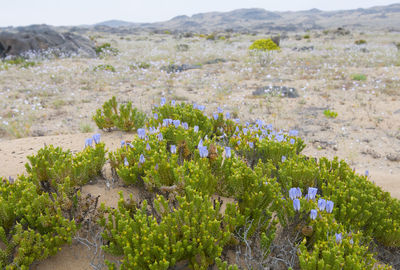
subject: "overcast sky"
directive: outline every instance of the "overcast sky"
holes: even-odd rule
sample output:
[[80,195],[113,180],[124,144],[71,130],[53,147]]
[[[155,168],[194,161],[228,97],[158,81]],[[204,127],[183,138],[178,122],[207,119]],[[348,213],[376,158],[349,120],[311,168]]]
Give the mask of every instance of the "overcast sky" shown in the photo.
[[389,5],[400,1],[380,0],[280,0],[276,1],[268,0],[0,0],[0,26],[17,26],[33,24],[68,25],[93,24],[102,21],[114,19],[123,20],[133,22],[152,22],[168,20],[177,15],[192,15],[197,13],[213,11],[228,11],[241,8],[262,8],[272,11],[290,11],[305,10],[313,8],[317,8],[323,10],[330,10],[364,8],[379,5]]

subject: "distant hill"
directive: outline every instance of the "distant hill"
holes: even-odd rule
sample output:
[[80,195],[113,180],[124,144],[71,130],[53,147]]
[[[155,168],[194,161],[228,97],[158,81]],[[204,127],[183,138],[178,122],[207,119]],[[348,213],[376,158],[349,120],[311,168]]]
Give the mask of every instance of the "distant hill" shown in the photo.
[[152,29],[184,31],[212,31],[225,30],[229,29],[235,31],[292,31],[333,28],[337,27],[375,29],[390,29],[400,31],[400,3],[383,6],[378,6],[365,9],[361,8],[352,10],[324,11],[317,9],[293,12],[273,12],[258,8],[244,9],[240,9],[227,12],[212,12],[195,14],[191,16],[182,15],[175,17],[168,21],[144,24],[137,24],[136,27],[147,29]]
[[119,20],[107,20],[109,21],[99,22],[101,23],[97,23],[93,26],[99,26],[116,27],[127,27],[136,25],[138,24],[130,22]]
[[[259,8],[239,9],[227,12],[211,12],[195,14],[191,16],[183,15],[178,16],[166,21],[150,23],[138,23],[119,20],[110,20],[90,25],[85,25],[70,27],[56,27],[61,30],[65,29],[76,32],[85,32],[89,30],[104,32],[127,34],[142,31],[163,31],[167,30],[173,32],[198,32],[207,33],[218,31],[250,32],[254,33],[302,31],[317,29],[331,29],[341,27],[352,29],[369,30],[381,30],[400,31],[400,3],[383,6],[377,6],[365,9],[361,8],[349,10],[325,11],[314,9],[299,11],[274,12]],[[0,28],[1,29],[10,31],[14,27]]]

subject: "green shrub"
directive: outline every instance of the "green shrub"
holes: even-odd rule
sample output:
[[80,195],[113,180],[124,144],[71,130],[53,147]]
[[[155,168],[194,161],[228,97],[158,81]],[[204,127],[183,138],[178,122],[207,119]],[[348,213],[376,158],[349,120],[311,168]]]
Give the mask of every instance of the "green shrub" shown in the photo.
[[63,217],[60,204],[56,201],[47,193],[38,193],[37,188],[34,184],[21,178],[14,183],[10,183],[4,179],[0,179],[0,241],[5,247],[0,249],[0,269],[29,269],[29,266],[35,261],[44,259],[51,255],[56,254],[63,245],[67,243],[71,243],[72,237],[77,229],[74,221]]
[[310,39],[310,35],[308,34],[306,34],[302,37],[305,39]]
[[367,43],[366,40],[360,39],[361,40],[356,40],[355,43],[357,45],[362,45]]
[[107,55],[111,55],[115,56],[119,54],[119,50],[115,48],[112,47],[110,43],[105,43],[100,45],[95,48],[96,54],[101,57],[103,57]]
[[111,210],[108,220],[104,219],[100,223],[106,227],[102,237],[110,243],[103,248],[114,255],[125,255],[120,269],[168,269],[179,261],[187,260],[192,269],[205,269],[214,262],[215,257],[220,257],[223,249],[232,239],[232,233],[239,218],[234,205],[228,205],[224,215],[222,216],[219,203],[213,204],[210,198],[187,187],[183,196],[177,196],[178,207],[171,207],[169,201],[160,196],[154,201],[155,208],[161,220],[157,221],[154,216],[149,216],[147,212],[148,201],[144,201],[142,206],[139,210],[137,206],[127,207],[121,193],[118,210]]
[[328,118],[336,118],[338,115],[338,113],[334,111],[332,111],[328,109],[326,110],[324,110],[323,114]]
[[98,109],[93,117],[93,119],[98,127],[98,128],[109,131],[116,127],[121,130],[126,131],[136,130],[144,125],[147,116],[136,108],[132,107],[132,103],[121,104],[118,109],[118,104],[114,95],[111,99],[103,104],[103,110]]
[[93,71],[103,71],[116,72],[115,66],[114,68],[112,65],[106,64],[101,64],[103,65],[99,65],[93,68]]
[[270,39],[259,39],[253,42],[251,46],[250,44],[249,50],[262,51],[271,51],[280,50],[279,46],[276,44],[269,38]]
[[367,78],[365,74],[353,74],[352,76],[351,74],[351,78],[352,80],[361,81],[366,81]]

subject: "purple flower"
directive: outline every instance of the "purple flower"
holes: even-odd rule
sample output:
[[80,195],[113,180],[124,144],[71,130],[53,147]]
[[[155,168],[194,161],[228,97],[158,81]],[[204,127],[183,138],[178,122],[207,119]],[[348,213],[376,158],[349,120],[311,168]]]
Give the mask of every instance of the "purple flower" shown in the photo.
[[286,156],[282,156],[281,161],[282,163],[286,161]]
[[294,199],[293,202],[293,206],[295,211],[300,211],[300,200],[298,199]]
[[144,139],[146,135],[146,133],[145,129],[142,128],[137,130],[138,136],[140,139]]
[[173,123],[176,129],[177,128],[180,126],[180,120],[173,120]]
[[240,123],[240,119],[239,118],[235,118],[234,121],[237,123],[235,124],[239,124]]
[[170,150],[172,154],[175,154],[176,152],[176,145],[170,145]]
[[158,120],[158,114],[157,113],[153,113],[155,114],[153,115],[154,119]]
[[85,141],[85,149],[87,147],[91,147],[92,146],[93,138],[87,138]]
[[300,133],[296,130],[290,130],[289,132],[289,136],[298,136],[298,133]]
[[148,144],[150,143],[147,143],[146,148],[147,151],[150,151],[151,149],[150,145]]
[[171,105],[174,106],[175,106],[176,103],[175,100],[171,100]]
[[121,140],[121,146],[122,148],[125,144],[125,141],[123,140]]
[[231,148],[229,147],[225,147],[225,157],[227,158],[231,158]]
[[309,199],[313,200],[315,197],[317,193],[318,189],[313,187],[309,187],[308,190],[308,199]]
[[218,120],[218,114],[217,113],[213,113],[213,116],[214,120]]
[[186,130],[188,129],[188,123],[184,122],[185,123],[182,123],[183,128]]
[[310,213],[310,218],[313,220],[315,220],[317,216],[317,210],[316,209],[312,209]]
[[354,244],[354,240],[351,238],[349,242],[350,242],[351,246],[352,245]]
[[206,158],[208,155],[208,150],[206,146],[201,146],[199,149],[199,153],[201,158]]
[[129,163],[126,157],[124,159],[124,166],[127,166],[125,167],[129,166]]
[[280,134],[277,134],[275,138],[277,142],[282,142],[284,140],[284,136]]
[[295,200],[293,199],[300,198],[302,195],[302,193],[300,188],[298,187],[294,188],[294,187],[289,190],[289,195],[290,199]]
[[205,110],[205,106],[203,105],[199,105],[197,106],[198,110],[203,111]]
[[201,138],[198,144],[198,145],[199,150],[202,146],[203,148],[203,141]]
[[196,134],[199,130],[199,127],[197,126],[198,125],[194,126],[194,131]]
[[328,200],[326,203],[326,208],[325,208],[327,213],[332,213],[333,208],[334,204],[332,201]]
[[226,112],[226,119],[230,119],[230,113],[228,112]]
[[139,158],[139,163],[141,164],[145,162],[145,158],[143,154],[141,154]]
[[292,143],[292,146],[295,142],[295,139],[291,138],[289,141],[291,145]]
[[326,206],[326,200],[321,198],[318,200],[318,207],[320,211],[324,211]]
[[98,133],[96,134],[94,134],[93,137],[92,137],[95,143],[96,144],[100,143],[100,136],[102,136]]
[[166,99],[165,98],[161,98],[161,100],[160,105],[163,106],[165,105],[166,101]]
[[272,131],[273,129],[273,128],[272,124],[268,124],[266,127],[266,129]]
[[217,111],[219,114],[222,113],[223,113],[223,109],[219,107],[218,106]]
[[240,139],[237,143],[239,146],[241,143]]
[[161,141],[163,140],[163,136],[162,133],[158,133],[160,134],[157,134],[157,138],[160,142]]
[[248,133],[248,129],[247,128],[243,128],[243,133],[246,134]]
[[369,176],[369,171],[367,169],[365,172],[365,176],[369,177],[367,176]]
[[336,243],[338,243],[338,244],[342,242],[342,233],[335,233]]
[[252,142],[248,142],[248,144],[250,148],[254,148],[254,143]]
[[131,143],[127,143],[125,144],[131,148],[133,148],[133,145]]

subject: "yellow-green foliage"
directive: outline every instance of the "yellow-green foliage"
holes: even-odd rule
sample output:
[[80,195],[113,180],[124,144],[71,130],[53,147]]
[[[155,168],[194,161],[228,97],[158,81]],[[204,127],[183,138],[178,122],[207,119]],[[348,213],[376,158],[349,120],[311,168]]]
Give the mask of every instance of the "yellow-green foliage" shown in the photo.
[[22,178],[13,183],[10,183],[4,179],[0,179],[0,240],[5,246],[5,248],[0,248],[0,269],[29,269],[29,267],[34,261],[43,259],[54,254],[66,243],[71,243],[72,237],[76,231],[75,221],[66,219],[62,213],[60,203],[51,199],[49,193],[38,193],[37,187],[32,183]]
[[374,258],[372,253],[370,253],[366,244],[366,240],[360,231],[346,231],[343,226],[337,223],[331,215],[324,213],[319,213],[317,218],[310,223],[314,230],[314,234],[310,237],[304,238],[299,247],[299,252],[298,252],[301,269],[311,270],[330,269],[360,270],[369,269],[392,269],[387,266],[379,266]]
[[254,41],[252,45],[250,45],[249,50],[264,51],[269,51],[280,50],[280,47],[269,38],[270,39],[259,39],[255,41]]
[[138,108],[133,107],[131,101],[126,104],[121,104],[118,109],[118,104],[114,95],[112,98],[103,104],[102,110],[98,109],[93,117],[93,119],[98,127],[98,128],[109,131],[116,127],[121,130],[126,131],[136,130],[137,129],[144,126],[146,115],[142,112],[137,109]]
[[[224,116],[221,109],[208,118],[204,113],[204,106],[169,103],[162,99],[161,105],[154,109],[152,118],[147,121],[147,130],[138,130],[139,139],[135,139],[114,152],[110,154],[111,165],[127,184],[139,184],[149,191],[161,193],[166,190],[184,196],[187,189],[204,197],[216,195],[230,198],[237,202],[237,211],[241,218],[235,223],[236,231],[242,231],[249,222],[255,225],[247,229],[248,237],[258,237],[265,256],[268,256],[269,248],[275,237],[276,225],[279,221],[282,227],[311,225],[314,232],[305,238],[300,255],[303,269],[316,269],[315,265],[327,270],[330,266],[342,268],[345,263],[355,269],[367,269],[374,263],[373,254],[368,252],[368,240],[374,239],[387,246],[399,246],[400,201],[394,199],[363,177],[356,174],[344,162],[311,159],[300,154],[305,146],[296,131],[285,133],[274,131],[271,125],[264,125],[261,121],[251,124],[242,125],[230,119],[229,115]],[[317,200],[323,198],[332,201],[333,211],[328,213],[319,209],[317,220],[310,220],[310,211],[318,209]],[[296,211],[288,191],[294,187],[299,187],[302,195],[299,201],[300,210]],[[319,192],[315,200],[303,197],[310,187],[316,188]],[[229,265],[218,258],[220,253],[216,252],[210,261],[214,259],[220,269],[227,269]],[[335,233],[343,235],[342,246],[333,246]],[[168,257],[164,266],[155,265],[153,269],[163,269],[175,261]],[[136,253],[131,251],[131,257],[126,253],[123,262],[132,261]],[[350,238],[346,238],[352,230],[354,245],[349,248]],[[120,215],[120,209],[112,214]],[[333,251],[338,254],[337,258],[333,255]],[[323,224],[332,224],[329,228]],[[166,251],[171,247],[166,244]]]
[[140,209],[133,207],[127,207],[121,194],[118,210],[111,210],[108,220],[103,219],[101,223],[105,226],[104,239],[110,243],[104,249],[115,255],[125,255],[120,269],[168,269],[183,260],[188,260],[192,269],[205,269],[214,262],[215,257],[220,257],[223,249],[232,239],[232,231],[240,218],[233,204],[228,205],[224,215],[220,213],[219,203],[213,204],[209,196],[196,192],[190,188],[186,188],[183,196],[177,196],[178,207],[171,206],[169,201],[160,196],[154,201],[155,208],[161,220],[157,221],[155,217],[148,214],[146,210],[148,202],[144,201]]

